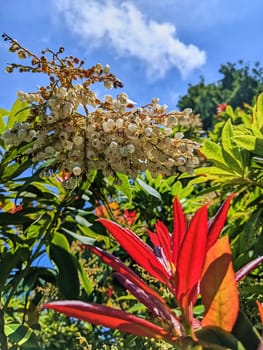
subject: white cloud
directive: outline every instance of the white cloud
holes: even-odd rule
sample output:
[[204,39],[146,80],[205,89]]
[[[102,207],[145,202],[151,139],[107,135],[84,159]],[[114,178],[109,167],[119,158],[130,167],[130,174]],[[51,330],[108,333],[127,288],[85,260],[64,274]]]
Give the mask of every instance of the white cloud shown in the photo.
[[145,64],[148,78],[155,80],[165,76],[168,71],[173,68],[177,68],[184,78],[194,70],[202,66],[206,60],[205,52],[201,50],[196,46],[192,44],[185,44],[176,36],[176,28],[172,23],[166,22],[161,23],[154,20],[148,19],[131,1],[109,0],[56,0],[55,3],[58,10],[62,13],[69,28],[81,41],[83,45],[102,47],[106,44],[111,46],[116,52],[118,56],[136,58]]

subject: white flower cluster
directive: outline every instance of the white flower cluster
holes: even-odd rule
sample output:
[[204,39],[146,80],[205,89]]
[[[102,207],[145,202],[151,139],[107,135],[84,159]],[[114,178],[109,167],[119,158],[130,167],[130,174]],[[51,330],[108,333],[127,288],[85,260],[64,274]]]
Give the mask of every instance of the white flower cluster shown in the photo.
[[[167,112],[167,105],[160,105],[157,98],[153,99],[151,103],[141,108],[134,108],[135,103],[129,99],[126,93],[120,93],[115,99],[110,95],[105,95],[103,101],[99,100],[87,84],[77,84],[68,88],[62,85],[54,87],[51,92],[42,87],[37,93],[30,93],[18,92],[18,97],[31,105],[31,112],[26,122],[16,123],[13,128],[5,131],[1,137],[8,146],[17,146],[23,143],[31,144],[26,153],[35,163],[52,160],[52,169],[57,172],[63,169],[78,177],[93,169],[101,170],[105,176],[119,172],[124,173],[135,179],[139,171],[149,169],[154,177],[161,173],[168,176],[173,174],[177,171],[192,173],[193,169],[198,163],[198,159],[193,153],[199,146],[196,142],[185,139],[177,127],[187,121],[192,112],[189,108],[182,112],[175,111]],[[98,64],[99,69],[109,74],[109,65],[103,68]],[[109,79],[104,82],[105,87],[112,88],[112,83]]]

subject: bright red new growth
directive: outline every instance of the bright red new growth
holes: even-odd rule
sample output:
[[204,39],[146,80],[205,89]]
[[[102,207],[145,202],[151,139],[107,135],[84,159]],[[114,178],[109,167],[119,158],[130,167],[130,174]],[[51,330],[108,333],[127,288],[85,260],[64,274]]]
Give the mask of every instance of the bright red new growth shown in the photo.
[[196,296],[192,289],[196,288],[201,276],[202,269],[206,253],[206,245],[208,228],[207,225],[208,220],[207,213],[207,206],[202,206],[196,213],[191,221],[189,226],[186,232],[179,251],[177,262],[176,285],[176,293],[177,301],[183,309],[196,300],[190,300],[190,296]]
[[74,317],[81,320],[89,322],[96,325],[100,325],[133,334],[139,336],[158,338],[164,338],[169,334],[164,329],[146,320],[120,310],[105,306],[92,303],[87,303],[71,300],[73,301],[62,301],[47,303],[43,307],[55,310],[71,317]]
[[215,216],[215,217],[210,220],[209,219],[208,235],[207,246],[207,250],[215,243],[219,236],[224,226],[229,208],[232,198],[236,196],[235,192],[229,196],[219,209]]
[[180,203],[176,196],[173,205],[174,220],[173,233],[172,237],[171,246],[173,254],[173,262],[176,266],[179,249],[183,239],[186,229],[186,224],[183,211]]
[[122,227],[119,225],[109,220],[105,219],[99,219],[98,221],[104,225],[104,226],[119,243],[122,247],[132,258],[136,262],[140,265],[154,277],[159,280],[163,283],[166,284],[169,278],[169,275],[153,252],[152,249],[130,230]]
[[[149,286],[119,259],[97,247],[86,246],[104,262],[115,270],[114,275],[122,285],[142,303],[146,306],[151,313],[161,322],[162,327],[120,310],[96,304],[76,301],[69,301],[49,303],[43,306],[91,323],[117,329],[140,336],[162,338],[172,342],[181,337],[191,329],[195,331],[195,327],[208,326],[219,327],[229,332],[231,331],[238,315],[239,307],[238,293],[236,281],[243,277],[263,260],[262,256],[251,262],[235,274],[233,269],[231,249],[227,237],[218,238],[225,222],[232,194],[225,202],[218,211],[214,218],[208,223],[208,209],[206,205],[202,206],[195,214],[187,228],[181,205],[176,197],[174,201],[174,228],[171,234],[166,226],[159,220],[156,224],[156,232],[149,231],[149,236],[153,244],[153,249],[131,231],[105,218],[98,219],[133,259],[137,263],[153,276],[167,286],[174,295],[182,313],[180,322],[174,312],[166,303],[164,299]],[[205,307],[205,315],[201,323],[193,318],[192,309],[200,290],[203,303]],[[259,312],[263,319],[263,306],[258,303]]]

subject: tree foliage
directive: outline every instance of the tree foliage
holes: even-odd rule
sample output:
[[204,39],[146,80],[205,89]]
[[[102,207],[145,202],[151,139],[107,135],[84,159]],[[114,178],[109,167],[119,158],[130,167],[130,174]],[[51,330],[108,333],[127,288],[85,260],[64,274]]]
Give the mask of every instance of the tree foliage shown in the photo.
[[220,66],[219,72],[223,77],[216,82],[206,84],[204,78],[201,77],[200,82],[194,85],[190,84],[186,95],[180,97],[178,104],[178,108],[183,109],[187,107],[192,108],[195,113],[199,113],[203,122],[204,130],[210,130],[214,123],[216,118],[217,109],[218,105],[226,103],[234,108],[234,109],[238,107],[243,108],[244,104],[250,104],[255,103],[255,99],[263,89],[263,69],[257,61],[252,67],[241,60],[237,63],[231,63],[229,62]]

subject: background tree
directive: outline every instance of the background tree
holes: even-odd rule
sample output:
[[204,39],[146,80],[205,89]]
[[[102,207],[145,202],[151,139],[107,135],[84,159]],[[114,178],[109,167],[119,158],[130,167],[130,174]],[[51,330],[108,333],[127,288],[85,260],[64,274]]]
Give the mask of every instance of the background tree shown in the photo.
[[218,80],[217,82],[206,84],[203,77],[200,78],[200,82],[194,86],[190,84],[186,95],[182,96],[179,100],[178,107],[182,109],[189,107],[193,109],[195,113],[199,113],[203,121],[203,126],[205,130],[211,129],[216,115],[218,105],[225,103],[231,105],[234,109],[237,107],[243,107],[244,103],[251,104],[255,102],[255,99],[263,89],[263,69],[257,61],[252,67],[241,60],[236,63],[230,63],[222,64],[219,69],[219,73],[223,75],[222,79]]

